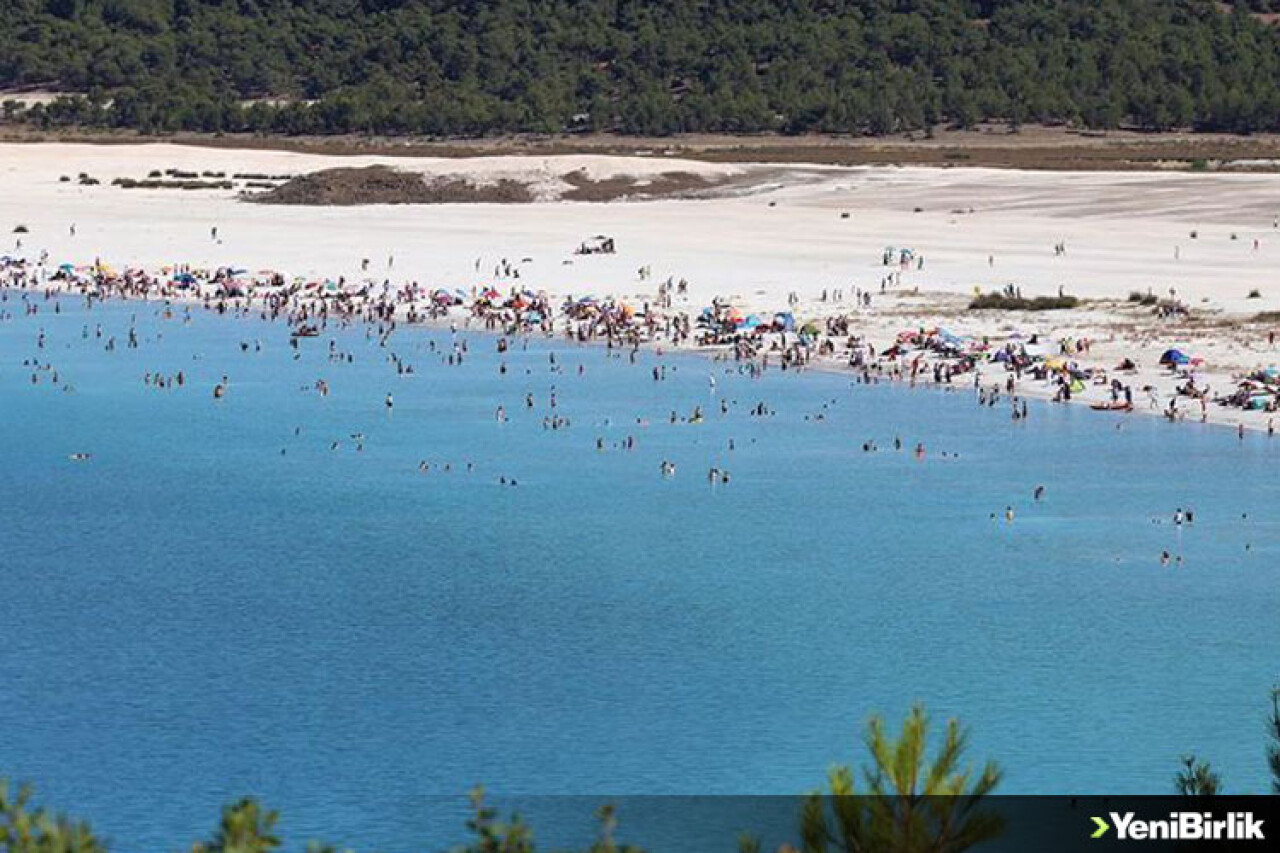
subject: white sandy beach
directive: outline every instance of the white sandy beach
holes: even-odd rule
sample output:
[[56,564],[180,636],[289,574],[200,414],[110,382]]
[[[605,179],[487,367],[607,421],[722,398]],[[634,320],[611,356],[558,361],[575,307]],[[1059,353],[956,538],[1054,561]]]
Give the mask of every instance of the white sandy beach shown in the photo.
[[[824,290],[871,290],[874,305],[857,313],[856,329],[884,345],[901,329],[942,324],[959,333],[1000,337],[1015,329],[1049,338],[1090,336],[1098,342],[1082,363],[1111,366],[1128,355],[1143,369],[1126,382],[1157,385],[1166,401],[1174,381],[1155,364],[1161,351],[1175,346],[1206,360],[1201,383],[1224,392],[1238,373],[1280,361],[1266,340],[1268,325],[1243,322],[1261,312],[1280,311],[1280,282],[1271,274],[1280,256],[1280,174],[1022,172],[978,169],[729,166],[660,158],[587,156],[426,159],[369,156],[343,157],[161,145],[0,144],[0,249],[33,257],[45,249],[55,263],[157,267],[176,263],[278,270],[299,276],[361,278],[361,259],[370,259],[368,277],[460,288],[490,283],[494,263],[523,260],[520,285],[553,293],[648,300],[668,276],[689,280],[689,299],[675,308],[695,312],[719,295],[748,311],[784,310],[790,293],[799,295],[799,320],[855,310],[818,299]],[[482,182],[508,178],[528,182],[542,201],[533,204],[381,205],[358,207],[289,207],[248,204],[227,190],[123,189],[109,185],[117,177],[143,179],[151,169],[294,174],[375,163]],[[733,182],[713,198],[587,203],[556,200],[566,174],[583,170],[594,178],[688,172]],[[1089,300],[1079,310],[1030,313],[965,311],[975,287],[996,291],[1011,283],[1027,297],[1065,293]],[[1165,321],[1124,299],[1133,290],[1169,297],[1171,289],[1193,309],[1190,320]],[[925,262],[881,296],[881,279],[899,268],[882,266],[882,252],[889,247],[913,249]],[[1210,420],[1265,427],[1267,414],[1209,406]],[[597,233],[616,239],[615,256],[573,256],[573,248]],[[83,187],[74,178],[83,171],[102,183]],[[636,275],[642,265],[653,270],[648,282]],[[1102,399],[1102,389],[1090,389],[1085,400]]]

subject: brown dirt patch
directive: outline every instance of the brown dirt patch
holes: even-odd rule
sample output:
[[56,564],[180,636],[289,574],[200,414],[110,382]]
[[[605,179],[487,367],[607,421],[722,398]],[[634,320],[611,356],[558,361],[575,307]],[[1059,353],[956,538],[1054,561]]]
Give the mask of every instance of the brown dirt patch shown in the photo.
[[626,198],[641,200],[689,196],[719,186],[721,182],[688,172],[670,172],[642,180],[629,176],[619,176],[598,180],[591,179],[582,171],[566,174],[563,179],[574,188],[561,196],[565,201],[606,202]]
[[[1016,133],[997,123],[969,130],[937,130],[932,138],[920,132],[884,137],[814,135],[796,136],[763,135],[741,136],[694,134],[655,138],[596,135],[529,135],[443,140],[408,137],[355,136],[297,137],[181,133],[162,136],[143,136],[134,132],[71,130],[47,133],[20,127],[0,127],[0,142],[89,142],[101,144],[176,143],[227,149],[268,149],[330,155],[372,154],[389,156],[462,157],[509,155],[608,154],[737,163],[860,165],[920,165],[1070,170],[1142,170],[1195,171],[1238,160],[1280,160],[1280,134],[1236,135],[1182,131],[1149,133],[1127,130],[1101,131],[1026,125]],[[1251,171],[1280,171],[1273,163],[1242,167]]]

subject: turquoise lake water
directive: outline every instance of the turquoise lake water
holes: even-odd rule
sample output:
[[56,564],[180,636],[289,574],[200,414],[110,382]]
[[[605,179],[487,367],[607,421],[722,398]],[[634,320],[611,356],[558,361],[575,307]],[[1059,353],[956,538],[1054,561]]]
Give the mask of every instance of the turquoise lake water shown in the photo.
[[[1232,791],[1265,791],[1263,714],[1280,669],[1280,522],[1274,478],[1280,440],[1036,403],[1026,423],[975,405],[971,394],[853,384],[846,374],[769,372],[755,380],[701,357],[640,354],[635,365],[603,348],[535,340],[500,357],[492,337],[470,332],[463,365],[445,366],[448,330],[400,329],[383,349],[359,327],[303,341],[296,361],[283,325],[193,311],[191,323],[161,317],[158,304],[63,302],[28,318],[10,293],[0,332],[0,775],[35,783],[43,800],[90,820],[121,849],[176,849],[208,834],[223,803],[250,792],[284,813],[280,831],[296,845],[320,837],[370,850],[437,849],[462,839],[463,793],[481,781],[498,794],[776,794],[813,790],[834,762],[860,762],[866,716],[883,711],[895,726],[913,700],[972,726],[971,757],[1002,763],[1005,793],[1169,792],[1182,753],[1211,758]],[[31,381],[30,357],[52,363],[73,392]],[[182,371],[186,389],[147,388],[143,373]],[[568,429],[544,430],[552,385]],[[891,449],[894,435],[929,448],[924,461]],[[701,426],[667,422],[699,405],[708,413]],[[1167,519],[1190,505],[1196,524],[1177,530]],[[710,465],[732,472],[729,485],[708,486]],[[396,376],[390,351],[415,365],[414,376]],[[1181,566],[1161,567],[1162,549],[1184,555]],[[763,400],[777,414],[752,418],[747,407]],[[85,325],[118,338],[110,353]],[[211,397],[222,374],[231,378],[226,399]],[[679,466],[672,480],[658,475],[663,458]],[[134,315],[141,346],[124,345]],[[322,376],[333,390],[323,399],[311,387]],[[329,340],[354,363],[330,361]],[[990,520],[1013,504],[1017,521]]]

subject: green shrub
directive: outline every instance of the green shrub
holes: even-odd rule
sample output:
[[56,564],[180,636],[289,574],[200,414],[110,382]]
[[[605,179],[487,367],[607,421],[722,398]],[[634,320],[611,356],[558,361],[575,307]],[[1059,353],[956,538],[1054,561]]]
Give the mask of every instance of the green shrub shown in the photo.
[[1073,296],[1021,298],[995,293],[981,295],[973,299],[968,306],[970,310],[1014,310],[1037,311],[1070,309],[1077,307],[1080,303],[1079,299]]

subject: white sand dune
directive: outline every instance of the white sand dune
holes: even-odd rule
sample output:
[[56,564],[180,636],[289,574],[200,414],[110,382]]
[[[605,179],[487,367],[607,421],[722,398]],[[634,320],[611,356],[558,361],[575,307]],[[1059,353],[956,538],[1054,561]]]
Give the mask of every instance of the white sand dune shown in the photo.
[[[977,169],[807,167],[793,170],[648,158],[594,156],[433,159],[366,156],[342,157],[167,145],[0,144],[0,230],[23,222],[32,230],[27,243],[82,262],[99,255],[118,264],[194,263],[285,268],[303,275],[355,275],[364,256],[382,264],[394,254],[397,274],[431,281],[471,283],[475,258],[533,257],[528,283],[551,289],[631,293],[639,265],[651,265],[656,278],[686,277],[699,297],[734,294],[775,305],[791,289],[806,297],[833,286],[878,286],[884,246],[910,247],[926,257],[925,270],[907,276],[907,284],[928,291],[963,292],[1017,282],[1027,295],[1055,293],[1060,284],[1079,296],[1124,296],[1129,290],[1173,287],[1195,304],[1206,297],[1214,307],[1252,312],[1280,307],[1280,287],[1269,270],[1280,257],[1280,175],[1220,175],[1023,172]],[[714,177],[756,174],[758,190],[723,198],[619,204],[552,203],[531,205],[377,206],[350,208],[267,208],[239,202],[234,191],[123,190],[108,185],[114,177],[144,178],[151,169],[289,174],[376,163],[483,183],[509,177],[553,189],[565,174],[583,170],[594,179],[688,172]],[[584,237],[606,232],[618,238],[619,255],[561,265]],[[82,171],[103,182],[91,188],[57,181]],[[1054,258],[1052,245],[1066,241],[1068,256]],[[208,239],[213,224],[220,227],[221,245]],[[1254,287],[1264,299],[1244,301]],[[67,232],[71,221],[79,225],[75,240]]]

